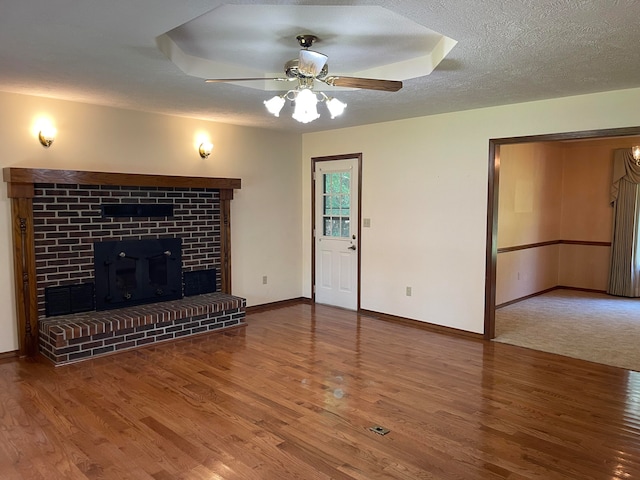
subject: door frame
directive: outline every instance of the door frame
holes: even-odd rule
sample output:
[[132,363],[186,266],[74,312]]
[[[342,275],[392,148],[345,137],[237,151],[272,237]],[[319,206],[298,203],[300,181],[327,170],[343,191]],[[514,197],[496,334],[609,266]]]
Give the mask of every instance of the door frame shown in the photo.
[[488,165],[488,190],[487,213],[486,242],[485,295],[484,330],[484,340],[490,340],[495,338],[496,283],[497,255],[498,211],[500,160],[500,146],[510,144],[531,143],[576,140],[586,140],[604,138],[634,136],[640,135],[640,126],[631,127],[591,130],[506,138],[490,139],[489,144]]
[[316,203],[315,172],[317,163],[338,160],[348,160],[357,159],[358,183],[358,208],[356,213],[357,217],[358,233],[356,241],[357,269],[357,302],[356,311],[361,311],[361,246],[362,224],[361,218],[362,210],[362,152],[358,153],[344,154],[330,156],[314,157],[311,158],[311,259],[311,299],[314,304],[316,300],[316,240],[315,236],[316,220]]

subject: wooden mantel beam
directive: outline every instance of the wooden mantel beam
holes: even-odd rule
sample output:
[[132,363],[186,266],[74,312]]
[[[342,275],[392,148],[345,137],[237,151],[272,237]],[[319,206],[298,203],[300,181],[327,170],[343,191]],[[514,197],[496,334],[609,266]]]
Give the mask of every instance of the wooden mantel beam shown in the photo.
[[5,182],[13,184],[58,183],[65,184],[94,185],[168,187],[184,187],[222,189],[241,189],[241,179],[233,178],[199,177],[141,174],[100,172],[65,170],[6,167],[3,170],[3,177]]

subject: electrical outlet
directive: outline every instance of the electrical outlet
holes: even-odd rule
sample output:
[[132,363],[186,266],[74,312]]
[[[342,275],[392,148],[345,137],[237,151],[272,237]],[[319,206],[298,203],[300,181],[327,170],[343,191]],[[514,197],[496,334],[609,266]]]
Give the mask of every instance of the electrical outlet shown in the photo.
[[411,296],[412,294],[412,287],[408,286],[406,288],[406,296]]
[[266,275],[262,277],[262,282],[263,284],[267,284],[268,283],[267,279],[268,280]]

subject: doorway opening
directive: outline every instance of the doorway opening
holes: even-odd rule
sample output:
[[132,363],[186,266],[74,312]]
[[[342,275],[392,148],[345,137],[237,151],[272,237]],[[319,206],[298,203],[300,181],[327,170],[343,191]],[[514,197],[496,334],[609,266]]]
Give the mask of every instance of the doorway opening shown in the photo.
[[610,138],[617,137],[640,136],[640,126],[633,127],[597,130],[519,137],[496,139],[489,139],[488,201],[487,214],[486,245],[485,303],[484,328],[484,338],[488,340],[495,338],[496,283],[496,279],[498,247],[497,241],[498,225],[498,213],[500,162],[500,146],[524,143],[573,141]]

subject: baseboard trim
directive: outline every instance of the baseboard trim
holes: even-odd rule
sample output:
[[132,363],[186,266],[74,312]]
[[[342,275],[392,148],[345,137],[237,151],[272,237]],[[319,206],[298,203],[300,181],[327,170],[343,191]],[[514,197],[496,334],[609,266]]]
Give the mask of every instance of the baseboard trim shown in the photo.
[[450,327],[438,325],[431,323],[388,314],[363,309],[359,309],[358,313],[382,320],[432,332],[459,336],[479,340],[484,340],[483,334],[471,332]]
[[20,351],[16,350],[15,351],[11,351],[0,353],[0,363],[2,363],[6,361],[10,361],[19,358],[19,352]]
[[[470,332],[450,327],[442,326],[426,322],[364,309],[358,309],[358,314],[378,319],[428,331],[432,332],[459,336],[479,340],[484,340],[483,334]],[[246,308],[246,314],[249,315],[255,313],[263,312],[301,304],[310,305],[315,305],[311,298],[305,297],[296,298],[247,307]],[[341,308],[328,305],[325,305],[332,308]]]
[[560,289],[578,291],[593,293],[606,293],[606,290],[591,289],[585,288],[566,286],[559,285],[547,289],[506,302],[500,304],[495,307],[496,310],[534,297],[548,293],[552,291]]
[[296,298],[278,301],[257,305],[246,307],[246,314],[250,314],[273,310],[289,306],[300,304],[311,304],[311,298],[301,297]]
[[557,289],[561,289],[578,291],[594,293],[601,293],[605,294],[608,292],[605,290],[593,289],[576,287],[566,286],[558,286]]

